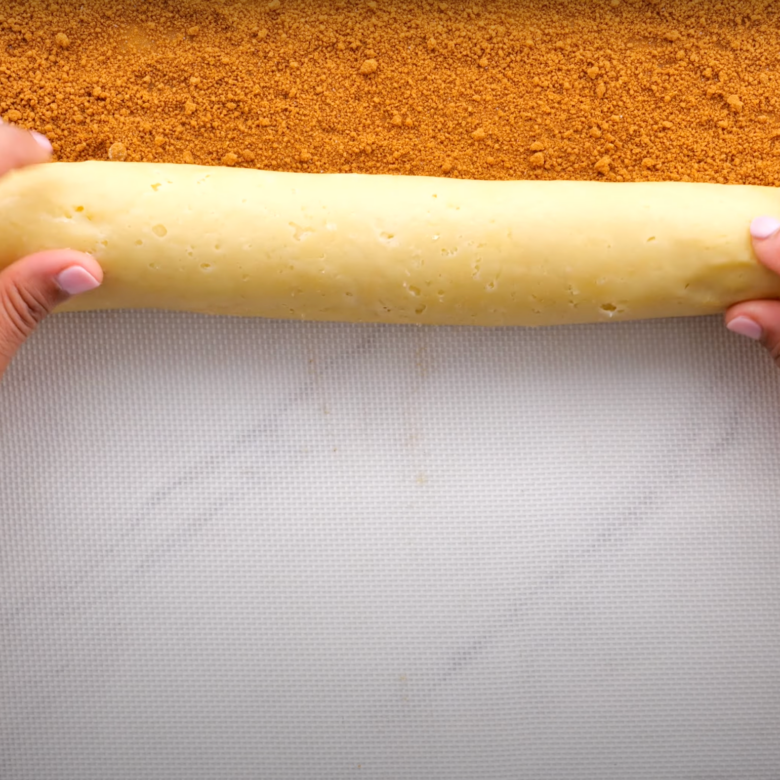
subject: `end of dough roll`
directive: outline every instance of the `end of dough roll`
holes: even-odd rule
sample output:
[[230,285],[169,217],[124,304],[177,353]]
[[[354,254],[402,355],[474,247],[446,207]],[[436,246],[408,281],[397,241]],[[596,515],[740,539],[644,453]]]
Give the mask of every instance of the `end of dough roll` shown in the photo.
[[218,314],[304,320],[498,326],[530,326],[711,314],[747,298],[780,298],[780,279],[758,263],[750,246],[749,223],[756,215],[780,212],[780,196],[774,188],[711,184],[517,181],[472,181],[418,177],[288,173],[165,164],[89,162],[49,164],[17,171],[0,180],[0,267],[37,250],[66,247],[92,253],[105,269],[104,286],[64,304],[64,311],[129,308],[155,308]]

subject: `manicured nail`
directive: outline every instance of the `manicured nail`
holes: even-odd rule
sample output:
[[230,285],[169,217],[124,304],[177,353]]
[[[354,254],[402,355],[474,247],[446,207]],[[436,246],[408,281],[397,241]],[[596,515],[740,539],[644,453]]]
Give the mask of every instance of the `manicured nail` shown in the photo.
[[738,334],[757,341],[763,337],[763,329],[756,321],[744,316],[739,316],[727,323],[727,328],[731,331]]
[[61,289],[69,295],[75,295],[95,289],[100,285],[99,281],[81,266],[73,266],[63,271],[57,276],[56,280]]
[[53,151],[52,145],[48,139],[43,135],[35,131],[30,131],[32,136],[35,140],[43,149],[49,153]]
[[750,232],[753,238],[762,240],[768,238],[776,233],[780,228],[780,221],[773,217],[769,216],[762,216],[753,220],[750,227]]

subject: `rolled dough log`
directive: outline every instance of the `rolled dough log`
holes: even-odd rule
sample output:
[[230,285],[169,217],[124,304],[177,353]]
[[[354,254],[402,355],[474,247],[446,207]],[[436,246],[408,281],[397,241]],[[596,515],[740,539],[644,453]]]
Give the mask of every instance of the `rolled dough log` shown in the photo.
[[304,174],[165,164],[89,162],[49,164],[19,171],[0,180],[0,268],[34,250],[67,247],[92,253],[105,269],[105,285],[64,305],[63,310],[150,308],[288,319],[490,326],[563,324],[715,313],[740,300],[780,296],[780,278],[759,265],[752,252],[748,231],[751,218],[765,213],[780,215],[780,192],[772,188],[682,183],[620,183],[521,181],[470,181],[419,177]]

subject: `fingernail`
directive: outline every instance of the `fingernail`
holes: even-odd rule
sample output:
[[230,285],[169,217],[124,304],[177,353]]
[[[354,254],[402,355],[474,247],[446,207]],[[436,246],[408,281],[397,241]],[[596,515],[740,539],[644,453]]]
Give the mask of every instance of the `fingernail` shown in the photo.
[[780,228],[780,221],[773,217],[769,216],[761,216],[753,220],[750,227],[750,232],[753,238],[760,239],[766,239],[775,234]]
[[726,327],[731,331],[735,333],[757,341],[763,337],[763,329],[756,321],[744,316],[739,316],[729,322]]
[[75,295],[95,289],[100,285],[99,281],[81,266],[73,266],[63,271],[57,276],[56,280],[61,289],[69,295]]
[[52,145],[48,139],[43,135],[35,131],[30,131],[32,136],[35,140],[43,149],[49,153],[53,151]]

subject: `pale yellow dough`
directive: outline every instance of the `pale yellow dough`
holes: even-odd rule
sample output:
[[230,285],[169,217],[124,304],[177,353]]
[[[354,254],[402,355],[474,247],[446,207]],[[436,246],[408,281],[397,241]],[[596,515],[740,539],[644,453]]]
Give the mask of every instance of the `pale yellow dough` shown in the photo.
[[36,250],[68,247],[92,253],[105,269],[105,283],[100,289],[72,300],[62,310],[149,308],[287,319],[458,325],[544,325],[709,314],[745,299],[780,297],[780,279],[758,264],[753,254],[748,231],[752,217],[780,213],[780,192],[772,188],[679,183],[493,182],[394,176],[296,174],[182,165],[88,162],[48,164],[15,172],[0,180],[0,267]]

